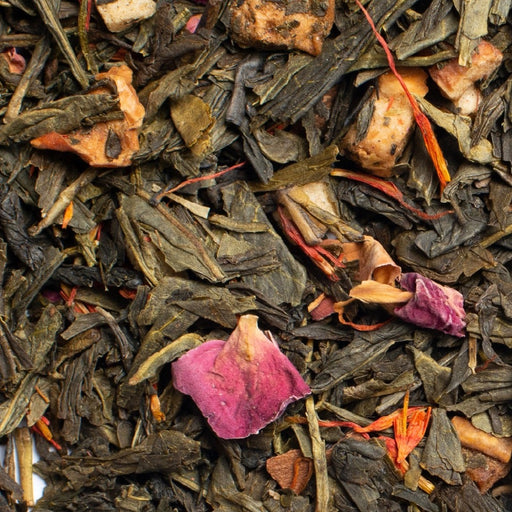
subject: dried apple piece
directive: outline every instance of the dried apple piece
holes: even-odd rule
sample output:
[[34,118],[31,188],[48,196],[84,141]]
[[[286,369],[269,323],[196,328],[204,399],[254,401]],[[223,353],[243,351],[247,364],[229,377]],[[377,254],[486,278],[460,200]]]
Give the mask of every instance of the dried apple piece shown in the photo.
[[[51,132],[32,140],[30,144],[39,149],[47,149],[59,151],[67,151],[75,153],[93,167],[123,167],[131,164],[133,155],[139,150],[138,130],[142,125],[145,111],[137,96],[135,91],[131,84],[132,72],[125,64],[111,68],[108,72],[96,74],[96,80],[112,80],[115,84],[119,100],[120,108],[124,115],[124,119],[96,123],[92,128],[77,130],[67,134]],[[89,94],[98,94],[108,92],[106,88],[100,86]]]
[[[346,151],[348,156],[358,163],[362,168],[380,177],[389,177],[397,159],[403,152],[415,125],[414,111],[401,85],[392,72],[387,72],[379,77],[377,89],[369,99],[369,108],[361,111],[356,122],[351,126],[341,143],[341,147]],[[400,70],[400,74],[411,93],[417,96],[424,97],[428,91],[426,84],[427,74],[419,68],[405,68]],[[367,129],[360,135],[362,124],[367,124]]]
[[335,0],[323,0],[319,1],[307,0],[245,0],[230,2],[229,14],[231,36],[240,46],[281,49],[298,49],[317,56],[321,51],[325,37],[330,33],[333,24]]
[[480,91],[476,88],[475,83],[490,76],[499,66],[503,59],[502,53],[493,45],[486,41],[481,41],[472,56],[472,60],[469,66],[461,66],[456,57],[446,63],[434,66],[429,69],[430,75],[439,87],[443,95],[453,101],[455,105],[462,114],[469,114],[473,113],[477,110],[480,99]]
[[114,32],[120,32],[127,29],[138,22],[151,17],[156,13],[156,2],[153,0],[96,0],[96,7],[109,31]]

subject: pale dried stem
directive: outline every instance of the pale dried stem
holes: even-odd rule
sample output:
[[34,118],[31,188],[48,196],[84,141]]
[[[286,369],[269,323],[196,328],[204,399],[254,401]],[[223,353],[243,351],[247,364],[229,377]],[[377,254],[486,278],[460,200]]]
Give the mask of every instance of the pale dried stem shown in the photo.
[[24,500],[27,506],[30,507],[34,505],[33,481],[32,462],[32,439],[30,431],[27,427],[21,427],[14,431],[20,476],[20,483],[23,490]]

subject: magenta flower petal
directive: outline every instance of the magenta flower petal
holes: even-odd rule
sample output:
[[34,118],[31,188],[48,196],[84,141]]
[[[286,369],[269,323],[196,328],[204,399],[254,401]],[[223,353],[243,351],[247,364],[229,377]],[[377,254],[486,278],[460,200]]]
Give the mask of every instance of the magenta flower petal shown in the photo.
[[191,396],[217,435],[225,439],[243,438],[256,433],[279,416],[289,404],[309,394],[310,390],[295,367],[281,351],[275,341],[268,338],[257,326],[258,317],[252,315],[245,315],[239,318],[238,325],[227,341],[215,340],[209,341],[196,348],[189,351],[172,365],[173,382],[176,389]]
[[465,336],[465,312],[463,306],[463,295],[451,288],[440,285],[429,279],[417,273],[403,273],[401,279],[400,284],[403,289],[414,293],[413,298],[404,305],[394,309],[394,313],[402,319],[419,326],[438,330],[451,335],[461,337]]

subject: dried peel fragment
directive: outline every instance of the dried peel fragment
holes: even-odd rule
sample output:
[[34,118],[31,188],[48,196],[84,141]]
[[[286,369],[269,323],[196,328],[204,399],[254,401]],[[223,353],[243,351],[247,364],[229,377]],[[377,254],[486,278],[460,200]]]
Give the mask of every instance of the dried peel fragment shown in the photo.
[[[132,70],[125,65],[112,67],[108,72],[96,74],[97,81],[106,79],[114,82],[119,99],[120,108],[124,115],[124,119],[96,123],[89,129],[82,129],[66,134],[51,132],[32,140],[30,144],[39,149],[47,149],[66,152],[67,151],[75,153],[90,165],[94,167],[123,167],[131,164],[133,155],[139,150],[138,130],[142,125],[145,111],[137,96],[135,91],[131,84],[132,78]],[[99,94],[109,92],[105,87],[95,88],[90,94]]]
[[313,472],[313,460],[303,455],[300,449],[293,449],[286,452],[267,459],[266,464],[267,471],[274,480],[284,489],[290,489],[297,494],[301,493],[308,483]]
[[343,244],[344,261],[350,261],[359,260],[359,269],[358,278],[362,281],[371,279],[378,282],[390,285],[394,285],[397,279],[399,279],[401,274],[401,268],[392,259],[380,242],[372,237],[365,235],[362,242],[347,242]]
[[264,334],[257,326],[258,317],[251,315],[243,315],[227,341],[211,340],[188,352],[172,365],[173,382],[176,389],[191,396],[217,435],[225,439],[239,439],[257,433],[281,414],[290,403],[304,397],[310,393],[310,389],[294,366],[280,350],[276,342]]
[[451,420],[463,447],[473,449],[481,452],[506,464],[512,460],[512,438],[499,438],[478,428],[474,427],[470,421],[460,416],[454,416]]

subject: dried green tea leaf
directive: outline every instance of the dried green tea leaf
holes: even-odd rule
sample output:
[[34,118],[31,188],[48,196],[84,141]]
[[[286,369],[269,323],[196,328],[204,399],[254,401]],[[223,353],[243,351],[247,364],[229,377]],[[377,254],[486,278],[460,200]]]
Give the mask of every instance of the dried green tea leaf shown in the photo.
[[[133,249],[139,254],[138,258],[142,271],[153,281],[157,281],[162,277],[153,273],[150,262],[144,262],[144,254],[135,245],[142,247],[151,245],[160,252],[168,265],[175,271],[191,270],[210,281],[215,282],[224,281],[226,277],[203,240],[194,232],[194,228],[190,229],[179,220],[170,210],[163,206],[156,208],[151,207],[145,200],[137,196],[128,196],[122,195],[118,212],[122,221],[122,227],[125,234],[138,237],[138,241],[133,240]],[[150,239],[149,245],[146,236]]]
[[376,512],[387,503],[389,503],[391,493],[394,486],[399,483],[399,477],[387,459],[386,449],[377,442],[357,439],[344,439],[334,446],[332,454],[332,463],[336,477],[357,507],[359,512]]
[[112,114],[116,118],[120,113],[117,98],[109,94],[98,94],[94,95],[84,95],[70,96],[49,102],[39,107],[25,111],[9,123],[0,127],[0,144],[6,144],[10,141],[17,142],[25,142],[34,138],[53,131],[60,133],[65,133],[81,127],[91,118]]
[[19,483],[18,483],[12,478],[8,475],[4,468],[0,466],[0,489],[4,492],[8,493],[14,500],[21,501],[23,500],[23,490]]
[[151,356],[143,362],[133,376],[129,380],[129,385],[134,385],[139,383],[146,379],[150,379],[155,377],[160,367],[169,362],[171,362],[190,350],[200,345],[203,341],[199,335],[192,333],[188,333],[181,336]]
[[456,39],[456,44],[459,51],[459,64],[462,66],[468,66],[471,62],[471,56],[481,37],[487,36],[488,30],[488,20],[493,0],[472,0],[460,3],[460,10],[461,18]]
[[461,485],[462,482],[461,475],[466,469],[462,453],[461,444],[453,426],[449,420],[445,411],[441,409],[434,408],[432,412],[432,420],[426,443],[422,453],[421,466],[431,474],[439,477],[449,484],[454,485]]
[[491,143],[486,139],[481,139],[475,144],[471,146],[471,119],[467,116],[459,115],[441,111],[423,98],[417,98],[418,103],[427,116],[437,125],[445,130],[456,138],[459,144],[460,151],[469,161],[487,164],[493,161],[493,153]]
[[[353,386],[347,386],[343,388],[343,398],[344,404],[354,400],[362,400],[368,398],[389,395],[401,391],[405,391],[411,387],[414,381],[414,376],[413,371],[410,370],[399,375],[390,382],[376,379],[369,379],[360,384]],[[378,368],[378,363],[376,363],[376,367]]]
[[428,259],[422,252],[415,248],[416,233],[411,231],[407,232],[403,231],[393,241],[398,259],[402,263],[410,266],[417,272],[435,281],[445,284],[451,284],[456,282],[461,275],[470,276],[474,274],[480,270],[494,267],[496,263],[494,258],[490,252],[477,246],[469,247],[460,247],[443,254],[443,255]]
[[372,363],[398,341],[409,339],[412,333],[409,327],[397,322],[388,324],[376,331],[364,332],[356,332],[353,341],[343,348],[335,351],[330,355],[320,371],[315,377],[312,383],[312,392],[319,392],[328,390],[347,379],[366,366]]
[[[277,129],[272,133],[262,129],[256,129],[253,134],[259,145],[261,150],[265,157],[274,162],[281,163],[295,162],[303,160],[307,157],[307,147],[303,138],[291,132]],[[275,177],[273,175],[271,182]]]
[[183,139],[186,145],[192,152],[195,155],[203,157],[211,151],[212,144],[210,134],[215,124],[215,119],[212,115],[210,106],[200,98],[192,94],[188,94],[171,102],[171,117],[177,130]]
[[323,180],[328,176],[332,169],[332,165],[336,160],[339,151],[336,145],[329,146],[321,153],[290,165],[276,172],[267,184],[252,184],[251,189],[255,192],[272,191],[296,185],[302,185]]
[[458,30],[458,20],[456,16],[453,12],[453,3],[445,0],[433,0],[420,18],[412,22],[410,26],[405,31],[401,33],[389,43],[389,47],[394,51],[399,60],[403,60],[410,56],[416,54],[420,51],[446,39]]
[[451,376],[451,369],[440,365],[431,357],[415,348],[411,347],[411,351],[413,352],[416,368],[421,377],[427,400],[432,403],[439,403],[443,397],[443,392],[450,380]]
[[61,314],[53,304],[49,304],[43,311],[37,323],[35,324],[34,329],[28,336],[30,344],[30,356],[33,362],[34,368],[38,369],[47,363],[48,352],[54,347],[58,334],[62,328],[63,319]]
[[445,484],[436,486],[434,497],[441,505],[451,512],[502,512],[503,508],[496,498],[492,497],[489,493],[482,495],[476,485],[467,476],[464,477],[462,486],[450,486]]
[[238,182],[231,185],[222,187],[221,191],[225,210],[231,218],[239,219],[244,222],[254,222],[263,223],[268,226],[268,231],[263,233],[255,233],[231,234],[235,237],[258,247],[264,247],[268,251],[275,250],[281,264],[279,268],[272,270],[261,275],[252,274],[241,276],[241,281],[251,289],[259,292],[275,305],[286,303],[296,305],[300,303],[306,284],[306,276],[305,269],[291,254],[281,238],[275,231],[253,193],[245,183]]
[[55,470],[68,481],[68,485],[76,490],[94,485],[95,481],[103,475],[117,476],[159,472],[170,472],[177,469],[183,465],[191,464],[197,462],[200,456],[200,449],[199,442],[195,441],[178,431],[174,430],[164,430],[150,435],[135,447],[123,449],[114,454],[101,457],[93,456],[82,459],[71,456],[67,456],[55,462]]
[[14,431],[19,425],[25,416],[27,407],[38,381],[39,377],[34,371],[26,375],[20,383],[12,397],[0,404],[0,436],[4,436]]

